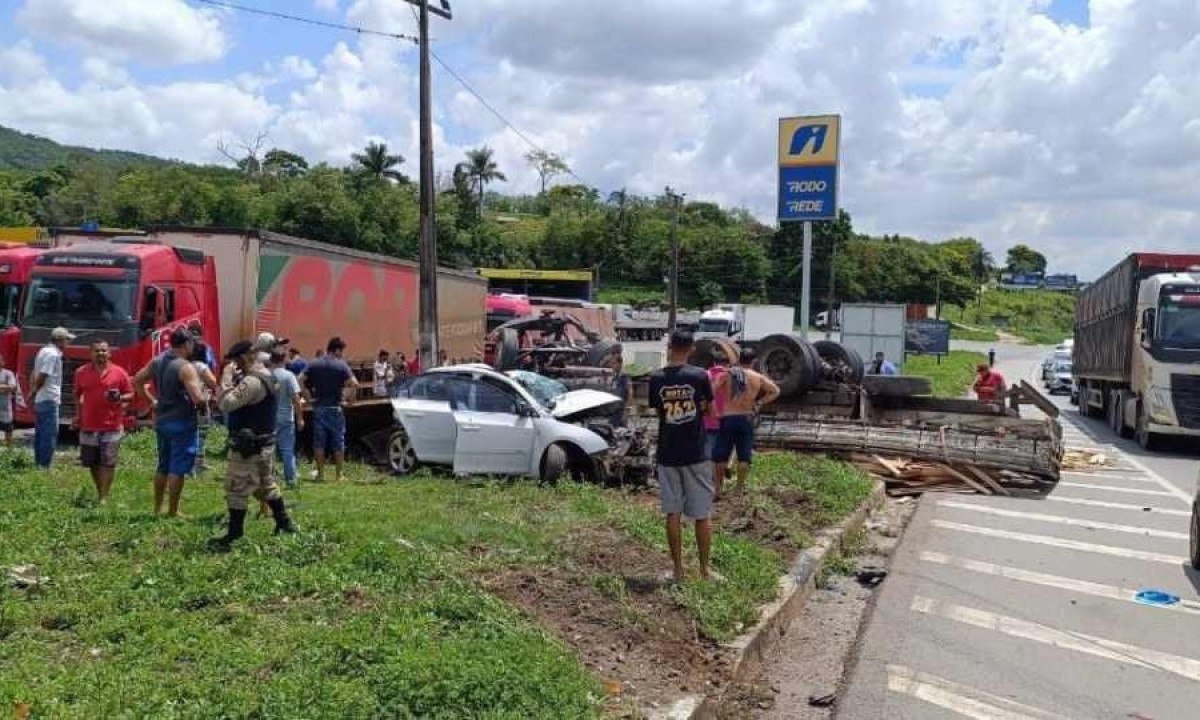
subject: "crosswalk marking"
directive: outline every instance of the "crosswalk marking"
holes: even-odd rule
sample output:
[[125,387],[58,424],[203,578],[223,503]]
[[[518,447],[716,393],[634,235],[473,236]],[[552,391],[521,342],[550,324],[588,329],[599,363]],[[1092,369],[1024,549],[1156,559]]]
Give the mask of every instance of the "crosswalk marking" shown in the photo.
[[1072,518],[1038,513],[1011,510],[952,500],[940,500],[938,506],[1003,517],[1032,520],[1095,530],[1104,530],[1153,537],[1177,540],[1189,540],[1188,533],[1170,531]]
[[962,685],[925,673],[915,671],[905,666],[887,665],[888,691],[906,695],[975,720],[1060,720],[1062,716]]
[[1120,493],[1148,495],[1156,496],[1175,497],[1174,493],[1163,490],[1141,489],[1101,485],[1069,481],[1058,481],[1057,487],[1062,487],[1095,490]]
[[964,624],[1076,652],[1148,669],[1168,672],[1200,683],[1200,661],[1164,652],[1144,648],[1087,634],[1067,632],[1032,622],[922,596],[915,596],[910,607],[915,612],[947,619]]
[[1191,505],[1193,501],[1193,496],[1168,481],[1156,472],[1151,469],[1132,456],[1126,455],[1126,460],[1134,467],[1155,480],[1166,490],[1186,504]]
[[1008,531],[935,519],[930,524],[935,527],[992,537],[1032,543],[1080,551],[1156,562],[1178,566],[1184,558],[1165,554],[1083,542],[1048,536]]
[[1085,480],[1090,479],[1101,479],[1125,482],[1157,484],[1157,480],[1146,476],[1126,474],[1119,474],[1111,472],[1092,472],[1063,470],[1060,474],[1065,477],[1068,476]]
[[[1125,601],[1137,604],[1135,598],[1137,590],[1047,574],[936,552],[925,551],[920,554],[920,559],[925,562],[953,567],[1025,583],[1039,585],[1107,599]],[[1200,615],[1200,603],[1188,600],[1181,600],[1177,604],[1153,608],[1138,604],[1139,607],[1156,610],[1162,609],[1190,614]]]
[[1136,511],[1149,515],[1161,514],[1182,517],[1190,517],[1190,511],[1147,506],[1134,504],[1102,501],[1064,496],[1053,494],[1043,497],[1044,501],[1074,504],[1104,508]]

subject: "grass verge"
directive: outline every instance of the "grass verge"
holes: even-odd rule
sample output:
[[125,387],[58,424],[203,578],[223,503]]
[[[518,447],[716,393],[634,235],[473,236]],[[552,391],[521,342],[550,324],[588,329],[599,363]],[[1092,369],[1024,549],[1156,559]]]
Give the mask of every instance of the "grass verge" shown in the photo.
[[[996,288],[982,293],[979,304],[971,304],[950,315],[955,321],[974,326],[1001,330],[1021,337],[1034,344],[1055,344],[1072,335],[1076,299],[1073,294],[1038,290],[1009,290]],[[955,331],[954,338],[969,339]]]
[[[756,620],[759,605],[773,598],[788,552],[803,545],[808,533],[849,513],[870,490],[867,478],[833,460],[787,455],[763,455],[746,494],[755,518],[783,537],[769,542],[746,527],[718,524],[712,559],[727,582],[657,586],[638,579],[670,566],[655,497],[570,484],[544,489],[525,482],[459,481],[425,474],[396,482],[356,466],[343,484],[308,484],[287,494],[303,533],[272,538],[270,520],[250,520],[247,535],[229,556],[208,554],[204,542],[223,530],[222,460],[213,456],[210,478],[190,481],[184,495],[185,520],[156,519],[149,511],[154,436],[143,432],[127,439],[112,499],[106,507],[95,507],[89,480],[64,453],[50,472],[35,472],[25,451],[0,455],[0,574],[21,565],[47,580],[19,590],[0,575],[0,705],[30,704],[34,716],[68,718],[128,716],[186,718],[472,717],[505,718],[594,717],[605,712],[603,676],[632,674],[640,683],[675,691],[692,664],[684,646],[721,652],[715,642],[733,637]],[[543,580],[559,592],[506,593],[496,579],[521,574]],[[643,646],[648,654],[640,667],[624,656]],[[685,535],[689,566],[695,567],[691,532]],[[603,622],[583,623],[580,614],[599,613]]]
[[987,358],[981,353],[957,350],[952,350],[947,356],[943,356],[939,362],[935,356],[911,356],[904,364],[904,374],[931,378],[933,395],[944,397],[961,397],[971,388],[974,382],[976,366],[981,362],[986,362]]
[[995,330],[978,328],[963,325],[956,323],[952,323],[951,336],[954,340],[985,342],[993,342],[999,340]]

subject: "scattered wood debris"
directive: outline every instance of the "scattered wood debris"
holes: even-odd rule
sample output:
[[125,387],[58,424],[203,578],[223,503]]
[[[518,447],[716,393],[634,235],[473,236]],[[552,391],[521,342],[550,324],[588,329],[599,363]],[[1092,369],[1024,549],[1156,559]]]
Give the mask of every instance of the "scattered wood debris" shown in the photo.
[[1064,452],[1061,464],[1061,470],[1082,470],[1102,468],[1110,464],[1110,458],[1104,453],[1093,449],[1083,448],[1081,449],[1069,449]]
[[899,496],[917,495],[931,491],[940,492],[1010,496],[1012,489],[1034,490],[1044,481],[1035,475],[1007,470],[984,468],[967,463],[942,462],[901,457],[886,457],[876,454],[860,454],[853,454],[848,458],[855,466],[884,480],[888,494],[894,497]]

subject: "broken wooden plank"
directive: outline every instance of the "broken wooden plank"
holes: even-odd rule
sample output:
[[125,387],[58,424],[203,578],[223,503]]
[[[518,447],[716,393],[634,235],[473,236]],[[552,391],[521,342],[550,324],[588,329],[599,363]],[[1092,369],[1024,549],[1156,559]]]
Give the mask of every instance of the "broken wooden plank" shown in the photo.
[[967,485],[973,488],[983,495],[992,495],[993,491],[986,486],[971,478],[948,465],[944,464],[942,466],[957,478]]
[[994,491],[1004,496],[1011,497],[1011,493],[998,482],[978,467],[971,465],[965,465],[966,469],[982,482]]
[[1030,403],[1034,405],[1051,418],[1055,418],[1059,417],[1060,412],[1058,407],[1047,398],[1038,390],[1023,378],[1020,383],[1021,392],[1023,396],[1028,399]]
[[897,478],[902,477],[901,470],[895,465],[889,462],[883,458],[877,455],[871,455],[872,459],[877,463],[888,471],[892,475]]

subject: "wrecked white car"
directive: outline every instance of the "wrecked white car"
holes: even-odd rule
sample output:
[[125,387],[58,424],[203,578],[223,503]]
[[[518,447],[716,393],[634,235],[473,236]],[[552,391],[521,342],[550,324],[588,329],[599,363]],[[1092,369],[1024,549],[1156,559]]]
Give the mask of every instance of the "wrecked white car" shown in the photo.
[[388,463],[394,472],[405,475],[421,464],[450,467],[456,475],[482,474],[532,477],[550,483],[567,473],[574,479],[611,483],[644,483],[650,468],[650,452],[642,431],[620,427],[621,399],[614,395],[596,390],[568,390],[559,382],[527,371],[498,372],[484,365],[472,364],[433,369],[409,381],[392,399],[396,426],[387,443]]

